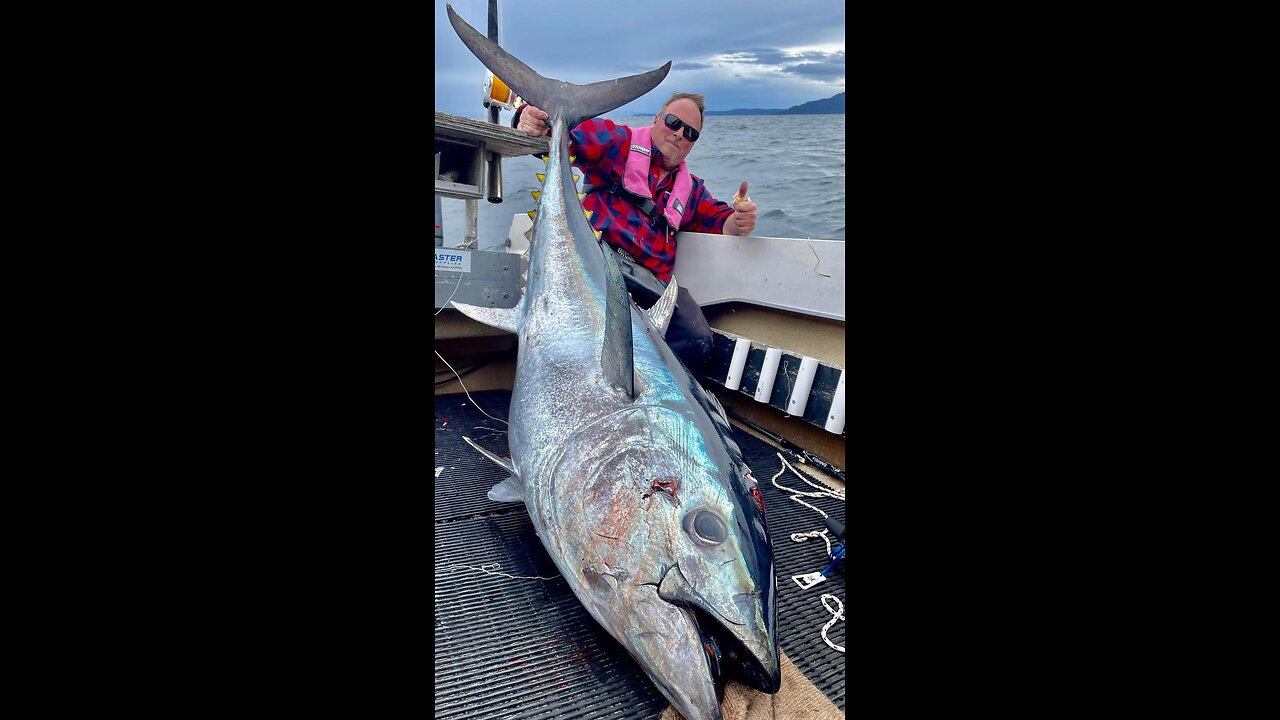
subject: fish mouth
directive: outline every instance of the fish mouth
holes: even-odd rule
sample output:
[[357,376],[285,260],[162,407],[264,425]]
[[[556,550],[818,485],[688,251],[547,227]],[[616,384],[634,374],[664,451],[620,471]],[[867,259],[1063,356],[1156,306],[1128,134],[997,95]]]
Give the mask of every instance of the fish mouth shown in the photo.
[[702,639],[693,610],[668,603],[660,598],[656,584],[646,583],[637,587],[636,601],[631,612],[626,615],[622,636],[627,647],[657,688],[687,720],[723,720],[711,667],[703,647]]
[[[708,659],[709,668],[715,673],[736,679],[765,693],[776,693],[780,687],[780,662],[772,618],[762,623],[758,618],[763,612],[745,612],[749,608],[754,609],[761,606],[758,594],[743,593],[735,596],[741,609],[732,616],[715,606],[694,590],[681,571],[678,563],[671,566],[663,576],[658,589],[658,597],[673,605],[686,609],[701,637],[710,639],[711,643],[703,642],[710,655]],[[717,648],[720,658],[715,657]]]

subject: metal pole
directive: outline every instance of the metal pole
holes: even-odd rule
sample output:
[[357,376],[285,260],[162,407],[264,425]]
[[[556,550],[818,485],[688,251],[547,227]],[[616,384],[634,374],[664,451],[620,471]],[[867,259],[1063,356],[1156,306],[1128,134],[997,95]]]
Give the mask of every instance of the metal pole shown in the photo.
[[[498,0],[489,0],[488,5],[487,31],[488,39],[500,45],[499,39],[498,22]],[[495,106],[489,106],[490,122],[496,124],[499,122],[499,108]]]
[[502,168],[501,159],[497,152],[489,152],[488,167],[487,190],[487,198],[490,203],[498,204],[503,201],[502,192]]
[[465,199],[465,206],[464,235],[463,243],[458,246],[463,249],[471,249],[476,246],[478,239],[478,232],[477,228],[478,216],[478,201],[474,199]]
[[[502,166],[500,154],[493,152],[488,152],[487,200],[491,203],[499,204],[503,201],[502,194]],[[489,0],[488,7],[488,38],[499,45],[498,20],[498,0]],[[495,105],[489,105],[489,122],[499,124],[499,108]]]
[[[435,247],[443,247],[444,243],[444,238],[442,208],[441,199],[439,195],[434,195],[435,207]],[[440,154],[438,151],[435,155],[435,176],[438,181],[439,178],[439,172]]]

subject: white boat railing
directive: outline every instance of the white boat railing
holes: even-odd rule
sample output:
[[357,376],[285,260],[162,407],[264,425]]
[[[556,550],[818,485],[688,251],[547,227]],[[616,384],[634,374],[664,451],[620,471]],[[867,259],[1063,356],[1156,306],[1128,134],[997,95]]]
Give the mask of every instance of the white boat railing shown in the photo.
[[674,276],[681,286],[686,287],[700,306],[706,307],[725,302],[743,302],[841,321],[845,321],[845,245],[844,241],[749,236],[745,237],[687,232],[677,235],[678,250]]
[[[751,236],[744,237],[688,232],[677,234],[678,251],[674,275],[681,286],[687,288],[699,305],[705,307],[728,302],[745,302],[840,321],[845,321],[845,241]],[[533,224],[527,214],[515,214],[510,228],[508,252],[521,253],[529,246],[524,234]]]

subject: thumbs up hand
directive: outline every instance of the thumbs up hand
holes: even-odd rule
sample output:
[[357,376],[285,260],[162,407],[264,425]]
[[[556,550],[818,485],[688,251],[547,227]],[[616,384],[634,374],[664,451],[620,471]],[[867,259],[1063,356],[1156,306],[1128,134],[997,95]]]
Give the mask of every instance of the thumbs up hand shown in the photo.
[[745,236],[750,234],[755,229],[757,218],[757,207],[747,195],[748,187],[747,181],[743,180],[738,191],[733,198],[732,205],[735,212],[725,221],[723,229],[724,234]]

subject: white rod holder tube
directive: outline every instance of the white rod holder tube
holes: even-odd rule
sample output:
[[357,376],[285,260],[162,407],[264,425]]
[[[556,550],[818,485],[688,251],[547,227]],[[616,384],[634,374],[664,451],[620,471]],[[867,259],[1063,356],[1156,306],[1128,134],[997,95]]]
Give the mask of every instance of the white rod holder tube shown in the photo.
[[836,434],[843,433],[845,424],[845,376],[846,370],[842,370],[834,392],[832,402],[827,421],[824,427],[826,431]]
[[806,408],[814,377],[819,364],[817,360],[807,356],[802,358],[793,391],[788,402],[787,413],[794,416],[802,417]]
[[776,379],[777,371],[782,352],[777,348],[767,348],[763,362],[758,385],[754,397],[755,401],[769,403]]
[[731,362],[725,382],[725,387],[730,390],[739,390],[750,347],[750,340],[746,338],[737,338]]

